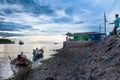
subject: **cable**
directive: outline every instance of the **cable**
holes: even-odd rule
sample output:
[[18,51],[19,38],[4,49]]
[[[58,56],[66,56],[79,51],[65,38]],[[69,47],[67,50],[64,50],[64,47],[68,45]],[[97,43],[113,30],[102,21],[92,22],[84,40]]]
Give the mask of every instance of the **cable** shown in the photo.
[[114,10],[115,12],[115,7],[116,9],[119,2],[119,0],[114,0],[114,1],[111,7],[107,13],[108,13],[107,17],[109,17],[110,13]]
[[115,7],[115,3],[116,5],[119,0],[114,0],[114,1],[111,7],[108,12],[108,13],[112,13],[111,12]]
[[118,6],[120,1],[120,0],[119,0],[116,2],[116,6],[115,10],[116,10],[120,7]]
[[[105,11],[103,12],[108,12],[108,11],[110,8],[112,4],[112,1],[107,1],[108,3],[106,5]],[[110,6],[110,4],[111,4],[111,5]]]

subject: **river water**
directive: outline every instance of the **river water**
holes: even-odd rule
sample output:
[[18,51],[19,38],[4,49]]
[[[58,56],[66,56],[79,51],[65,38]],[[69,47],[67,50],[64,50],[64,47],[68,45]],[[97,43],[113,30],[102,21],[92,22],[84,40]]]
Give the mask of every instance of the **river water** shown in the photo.
[[32,55],[33,57],[32,52],[32,50],[36,48],[36,47],[41,48],[41,46],[44,50],[44,58],[43,56],[42,60],[47,59],[51,57],[51,55],[57,53],[53,50],[62,48],[62,43],[55,44],[53,43],[47,43],[43,44],[42,42],[42,44],[38,43],[29,43],[27,44],[22,45],[16,44],[0,44],[0,80],[9,78],[10,77],[14,74],[13,73],[10,68],[9,61],[10,63],[10,58],[9,60],[8,55],[12,58],[14,58],[22,51],[27,57],[28,58],[32,60]]

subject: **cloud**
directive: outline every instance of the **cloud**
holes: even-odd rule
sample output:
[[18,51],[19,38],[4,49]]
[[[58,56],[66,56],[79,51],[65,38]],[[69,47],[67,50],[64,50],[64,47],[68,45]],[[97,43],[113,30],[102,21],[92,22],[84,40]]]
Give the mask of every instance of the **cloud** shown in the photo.
[[[17,1],[11,0],[4,0],[6,1],[1,0],[0,3],[1,3],[0,8],[1,12],[0,13],[0,20],[4,22],[0,24],[6,27],[2,28],[0,26],[0,30],[6,30],[10,31],[10,30],[14,31],[19,30],[23,33],[29,33],[29,35],[58,35],[63,34],[69,31],[70,32],[79,32],[84,31],[82,32],[89,31],[98,31],[98,27],[99,25],[103,25],[103,14],[106,8],[105,5],[107,6],[109,2],[104,0],[90,0],[86,1],[78,0],[40,0],[15,0]],[[109,17],[111,18],[109,20],[113,21],[112,17],[111,16],[114,14],[112,12]],[[116,13],[115,11],[114,13]],[[15,32],[14,34],[16,34]],[[10,27],[7,27],[8,26]],[[14,27],[11,27],[12,26]],[[33,31],[30,31],[31,30]]]
[[42,5],[42,6],[38,4],[36,4],[34,0],[26,0],[28,1],[24,0],[15,0],[17,1],[11,0],[0,0],[0,8],[1,12],[0,13],[4,15],[8,14],[7,15],[17,12],[15,13],[25,13],[23,12],[30,13],[34,13],[32,14],[36,15],[44,14],[49,15],[53,13],[55,11],[51,9],[49,5]]
[[[90,5],[94,7],[96,6],[96,7],[99,6],[99,7],[104,7],[105,8],[105,7],[110,5],[109,3],[110,3],[112,0],[111,1],[107,1],[107,0],[88,0],[88,3],[92,3]],[[105,6],[105,5],[107,5]],[[104,5],[104,6],[103,6]]]
[[54,18],[54,22],[57,23],[71,23],[72,19],[71,21],[71,18],[67,18],[65,17],[63,18]]
[[23,29],[23,30],[26,29],[31,29],[31,26],[27,26],[20,24],[10,22],[6,22],[0,21],[0,31],[19,31]]
[[8,37],[19,36],[26,36],[23,34],[21,34],[9,33],[0,32],[0,36],[4,37]]
[[34,26],[32,25],[37,24],[39,23],[40,24],[51,21],[51,19],[49,18],[52,18],[46,15],[34,16],[33,14],[29,13],[15,13],[13,14],[12,14],[8,16],[5,16],[1,17],[5,19],[3,20],[6,22],[11,22],[21,24]]
[[58,15],[58,18],[61,17],[59,18],[64,17],[69,17],[69,15],[67,15],[64,9],[60,10],[56,10],[55,13],[57,17]]
[[1,4],[0,7],[0,12],[1,10],[0,14],[5,16],[9,15],[13,13],[18,13],[23,12],[23,10],[22,6],[16,4],[12,5],[8,4]]
[[72,7],[69,7],[65,9],[65,13],[69,15],[73,15],[74,10],[73,9]]

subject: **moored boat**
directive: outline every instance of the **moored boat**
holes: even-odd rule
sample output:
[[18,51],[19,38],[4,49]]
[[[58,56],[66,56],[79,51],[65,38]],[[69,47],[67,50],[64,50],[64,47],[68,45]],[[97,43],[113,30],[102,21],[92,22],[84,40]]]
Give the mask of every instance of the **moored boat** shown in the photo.
[[20,55],[18,55],[17,58],[14,59],[10,61],[10,65],[11,69],[14,73],[16,78],[18,79],[16,80],[23,80],[25,77],[27,73],[30,69],[32,65],[32,63],[29,59],[25,58],[21,58],[23,57]]
[[35,49],[37,50],[33,49],[33,61],[36,61],[43,57],[43,54],[44,52],[42,48],[38,50],[38,48]]
[[19,41],[19,45],[23,45],[25,43],[23,41]]

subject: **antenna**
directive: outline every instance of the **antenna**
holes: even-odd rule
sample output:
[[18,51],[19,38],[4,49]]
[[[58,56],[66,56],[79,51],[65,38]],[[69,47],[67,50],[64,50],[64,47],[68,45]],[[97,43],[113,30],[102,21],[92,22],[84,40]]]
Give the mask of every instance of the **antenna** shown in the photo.
[[101,33],[101,25],[99,25],[99,33]]

